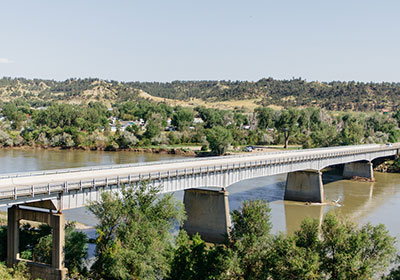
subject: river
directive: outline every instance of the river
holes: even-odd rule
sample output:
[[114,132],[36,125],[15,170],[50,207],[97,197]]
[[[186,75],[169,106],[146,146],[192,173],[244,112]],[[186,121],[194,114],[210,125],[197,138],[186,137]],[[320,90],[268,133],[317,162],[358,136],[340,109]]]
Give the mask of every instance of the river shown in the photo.
[[[323,177],[325,190],[325,197],[327,201],[338,200],[342,206],[307,205],[303,203],[289,202],[283,201],[286,174],[252,179],[240,182],[228,187],[230,210],[238,209],[243,200],[262,199],[268,202],[271,208],[271,219],[273,227],[273,232],[285,232],[291,234],[298,228],[302,220],[306,217],[310,217],[322,220],[324,215],[329,211],[334,211],[358,223],[363,224],[369,222],[373,224],[384,223],[392,235],[400,239],[400,225],[396,216],[400,209],[400,174],[388,174],[375,172],[375,183],[343,180],[338,172],[325,172]],[[62,151],[50,150],[0,150],[0,173],[27,171],[99,165],[117,164],[177,159],[182,157],[172,155],[160,154],[125,152]],[[63,211],[68,220],[75,220],[93,227],[96,223],[96,219],[83,208]],[[183,200],[183,192],[178,192],[173,195],[179,200]]]

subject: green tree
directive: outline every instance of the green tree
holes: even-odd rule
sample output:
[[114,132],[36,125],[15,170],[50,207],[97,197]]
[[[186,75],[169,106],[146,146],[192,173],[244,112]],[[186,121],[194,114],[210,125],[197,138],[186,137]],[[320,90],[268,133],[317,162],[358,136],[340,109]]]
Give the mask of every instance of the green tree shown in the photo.
[[217,126],[210,129],[206,130],[206,137],[209,144],[209,146],[212,152],[218,155],[222,155],[227,151],[228,147],[232,144],[233,140],[233,138],[229,130],[221,126]]
[[334,215],[328,214],[325,218],[322,226],[321,239],[321,270],[329,276],[329,279],[371,279],[384,271],[395,257],[395,239],[391,237],[386,229],[383,225],[374,226],[367,224],[358,229],[353,223],[337,219]]
[[[384,280],[396,280],[400,279],[400,265],[396,266],[398,267],[394,267],[386,277],[383,277]],[[399,264],[400,262],[400,255],[398,255],[397,258],[396,264]]]
[[0,279],[5,280],[27,280],[31,279],[31,277],[28,271],[28,269],[25,263],[21,262],[19,264],[11,268],[6,267],[3,263],[0,263]]
[[230,271],[226,274],[232,276],[232,279],[265,279],[267,275],[263,269],[263,265],[266,260],[269,251],[271,235],[270,234],[271,227],[270,218],[270,212],[271,210],[267,203],[261,200],[257,200],[255,201],[247,201],[243,202],[241,209],[232,211],[232,221],[231,240],[229,247],[232,252],[232,262],[230,266]]
[[255,112],[257,115],[258,124],[257,125],[260,129],[273,128],[275,127],[276,112],[272,109],[267,107],[259,107],[255,109]]
[[184,218],[183,204],[176,202],[170,194],[158,197],[159,188],[143,183],[138,186],[123,186],[121,194],[102,192],[102,201],[91,204],[88,209],[98,218],[96,246],[96,260],[92,268],[96,278],[107,279],[157,279],[167,276],[169,271],[168,261],[171,256],[171,246],[173,239],[171,231],[176,224],[181,225]]
[[185,231],[181,231],[178,236],[176,249],[175,249],[171,264],[171,271],[168,279],[175,280],[186,280],[209,279],[220,279],[226,270],[230,259],[229,252],[223,245],[208,245],[197,234],[190,238],[188,236]]
[[173,125],[178,129],[176,130],[182,131],[186,129],[193,124],[194,116],[192,110],[186,108],[178,107],[177,107],[174,115],[173,116],[171,123]]
[[144,134],[144,137],[148,139],[151,139],[159,135],[160,131],[160,126],[154,121],[148,121],[148,123],[146,125],[146,130]]
[[364,137],[364,128],[362,124],[360,119],[350,115],[346,115],[342,118],[343,124],[344,122],[344,127],[341,132],[340,137],[342,146],[343,145],[350,145],[361,144]]

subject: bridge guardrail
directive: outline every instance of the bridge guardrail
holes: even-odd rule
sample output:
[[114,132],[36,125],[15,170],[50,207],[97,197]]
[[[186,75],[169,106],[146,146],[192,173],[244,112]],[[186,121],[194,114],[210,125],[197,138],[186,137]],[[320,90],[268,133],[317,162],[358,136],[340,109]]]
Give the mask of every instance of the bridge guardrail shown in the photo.
[[[147,174],[132,174],[121,176],[116,176],[93,179],[93,180],[66,181],[49,184],[41,184],[33,186],[20,186],[5,190],[0,190],[0,199],[12,198],[16,199],[21,196],[33,196],[40,194],[49,194],[59,192],[67,192],[71,190],[91,188],[95,188],[98,186],[107,186],[112,184],[116,184],[138,182],[145,180],[161,180],[167,178],[185,176],[190,176],[200,174],[220,172],[237,169],[250,168],[258,167],[264,165],[277,165],[292,162],[318,160],[326,158],[348,155],[352,155],[369,152],[378,152],[388,150],[398,150],[400,146],[383,146],[378,149],[374,148],[368,148],[358,149],[351,151],[343,151],[321,154],[308,154],[297,156],[293,158],[283,157],[272,158],[264,160],[253,161],[236,164],[215,165],[210,167],[204,168],[178,169],[173,172],[168,171],[160,172],[155,172]],[[309,149],[301,151],[315,151],[321,149]]]
[[184,162],[201,161],[225,158],[251,157],[254,156],[271,155],[293,153],[301,153],[305,151],[313,152],[330,149],[331,150],[347,148],[364,147],[364,149],[366,145],[353,145],[351,146],[340,146],[325,148],[318,148],[303,150],[305,149],[272,152],[268,152],[249,154],[232,155],[221,157],[208,157],[192,159],[168,160],[140,163],[135,163],[112,165],[108,165],[92,166],[75,168],[59,169],[48,170],[40,171],[22,172],[14,173],[8,173],[0,174],[0,179],[15,178],[35,176],[49,175],[69,173],[73,173],[85,171],[91,171],[104,170],[124,168],[132,168],[140,166],[149,166],[158,164],[163,163],[161,164],[179,163]]

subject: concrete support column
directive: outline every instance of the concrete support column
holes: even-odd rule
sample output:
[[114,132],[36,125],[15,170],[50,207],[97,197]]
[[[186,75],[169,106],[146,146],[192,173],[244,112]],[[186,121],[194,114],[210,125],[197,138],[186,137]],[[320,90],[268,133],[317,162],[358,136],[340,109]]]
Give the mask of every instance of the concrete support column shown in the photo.
[[202,239],[208,242],[221,243],[225,242],[229,233],[229,229],[231,225],[228,198],[228,192],[225,190],[218,191],[201,189],[189,189],[184,191],[184,203],[187,215],[187,219],[183,225],[183,229],[186,230],[189,235],[193,235],[197,233],[202,237]]
[[8,225],[7,234],[7,265],[11,266],[15,264],[17,264],[19,257],[19,215],[17,206],[14,206],[8,209],[8,219],[7,223]]
[[65,233],[64,229],[65,225],[65,218],[63,214],[59,213],[51,215],[51,226],[53,230],[52,238],[53,242],[52,253],[52,267],[58,269],[64,269],[64,255],[65,237]]
[[373,166],[372,162],[351,162],[353,163],[349,163],[345,164],[343,172],[343,177],[347,179],[350,179],[354,177],[358,177],[365,178],[373,180],[374,178],[373,170]]
[[287,178],[285,191],[284,200],[321,203],[324,202],[324,192],[322,180],[322,173],[319,171],[298,171],[296,172],[288,173]]
[[[65,216],[61,213],[55,213],[43,211],[48,209],[37,210],[20,208],[14,206],[8,209],[7,256],[7,264],[11,266],[21,261],[26,262],[29,268],[32,278],[35,279],[39,278],[45,280],[66,280],[67,269],[64,266],[64,257],[65,235],[64,229],[65,225]],[[43,264],[21,259],[19,257],[19,220],[26,220],[49,224],[53,228],[52,238],[53,242],[52,253],[52,265],[47,265]],[[33,205],[25,205],[29,207]]]

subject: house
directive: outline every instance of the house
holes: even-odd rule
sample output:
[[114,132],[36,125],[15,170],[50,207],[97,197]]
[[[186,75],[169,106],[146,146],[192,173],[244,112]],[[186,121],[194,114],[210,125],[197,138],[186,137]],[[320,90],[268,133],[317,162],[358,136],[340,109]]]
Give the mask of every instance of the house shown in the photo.
[[198,124],[203,123],[205,122],[201,119],[203,118],[195,117],[193,121],[194,124]]

